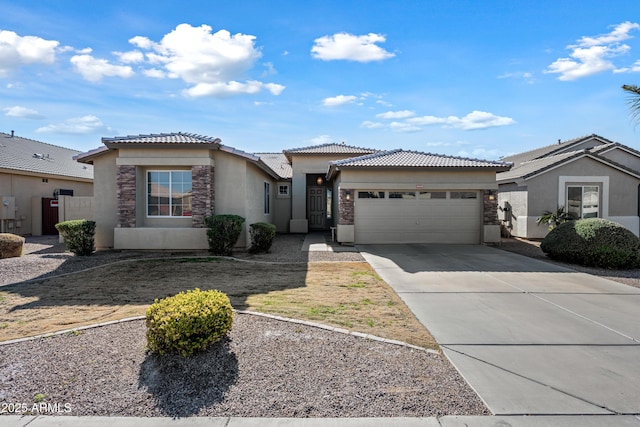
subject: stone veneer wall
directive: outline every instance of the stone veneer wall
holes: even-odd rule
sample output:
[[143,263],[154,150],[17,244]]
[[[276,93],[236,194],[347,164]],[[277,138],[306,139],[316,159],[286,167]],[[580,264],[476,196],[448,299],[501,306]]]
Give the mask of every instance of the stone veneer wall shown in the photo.
[[207,165],[194,165],[192,168],[192,228],[201,228],[205,227],[205,218],[215,213],[215,200],[214,167]]
[[[355,194],[354,190],[350,189],[340,189],[339,198],[339,212],[338,225],[354,225],[354,202]],[[349,194],[350,200],[347,200],[347,194]]]
[[[498,218],[498,208],[497,191],[493,190],[484,190],[483,199],[483,225],[500,225],[500,222]],[[490,200],[490,196],[493,196],[493,200]]]
[[118,226],[125,228],[136,228],[136,166],[126,165],[119,165],[117,168],[117,175],[116,179],[117,193]]

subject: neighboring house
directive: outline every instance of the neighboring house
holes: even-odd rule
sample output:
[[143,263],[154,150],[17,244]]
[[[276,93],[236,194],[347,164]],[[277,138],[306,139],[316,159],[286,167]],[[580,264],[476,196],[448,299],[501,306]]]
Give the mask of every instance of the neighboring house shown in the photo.
[[81,152],[17,136],[12,130],[11,134],[0,133],[0,232],[8,232],[24,235],[58,234],[54,226],[58,221],[59,202],[58,197],[62,195],[93,196],[93,166],[85,164],[80,164],[72,158]]
[[579,218],[600,217],[620,223],[638,235],[640,231],[639,211],[640,171],[640,152],[623,145],[594,134],[506,157],[501,160],[513,163],[513,169],[496,174],[499,187],[498,197],[501,221],[513,236],[528,238],[544,238],[549,231],[547,225],[535,223],[546,211],[554,212],[560,207]]
[[[236,214],[244,217],[247,225],[261,221],[276,224],[278,232],[305,233],[315,230],[337,229],[337,240],[342,243],[390,243],[427,242],[476,244],[499,241],[496,192],[496,172],[509,170],[510,164],[398,150],[381,151],[340,144],[326,144],[287,150],[280,153],[249,154],[223,145],[219,139],[184,133],[103,138],[104,147],[78,156],[78,162],[94,164],[96,192],[95,209],[97,247],[123,249],[204,249],[208,248],[204,218],[213,214]],[[249,240],[247,226],[238,246],[246,246]]]

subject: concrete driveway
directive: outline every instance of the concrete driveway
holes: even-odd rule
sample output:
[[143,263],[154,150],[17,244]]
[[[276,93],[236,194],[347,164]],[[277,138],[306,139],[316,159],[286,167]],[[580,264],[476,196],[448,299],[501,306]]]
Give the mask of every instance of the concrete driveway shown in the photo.
[[361,245],[357,248],[378,273],[398,294],[433,335],[451,361],[496,415],[536,414],[541,415],[576,414],[640,414],[640,289],[486,246],[442,245]]

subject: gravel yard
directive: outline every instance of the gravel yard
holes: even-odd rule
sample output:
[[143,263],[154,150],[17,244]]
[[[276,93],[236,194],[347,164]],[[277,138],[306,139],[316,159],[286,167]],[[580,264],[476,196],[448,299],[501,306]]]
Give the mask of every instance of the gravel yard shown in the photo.
[[238,313],[228,340],[186,359],[179,356],[156,356],[145,353],[144,321],[133,321],[64,335],[0,346],[0,402],[24,403],[30,408],[36,399],[56,404],[70,410],[60,415],[158,416],[329,417],[369,417],[467,415],[489,415],[487,409],[447,360],[441,355],[296,324]]
[[[55,336],[0,346],[0,402],[22,403],[30,409],[35,402],[58,404],[64,415],[159,416],[332,417],[367,417],[467,415],[489,415],[488,410],[448,361],[442,355],[292,323],[239,313],[228,339],[188,359],[177,356],[158,357],[145,352],[144,321],[131,321]],[[184,255],[165,252],[100,252],[90,257],[74,257],[52,238],[28,238],[25,257],[0,260],[0,285],[41,277],[68,273],[122,259]],[[356,252],[301,252],[303,235],[277,236],[271,254],[256,255],[240,252],[233,255],[240,258],[274,262],[363,261]],[[612,271],[566,265],[574,269],[640,287],[640,270]],[[516,239],[505,239],[499,248],[548,261],[539,248],[539,243]]]
[[[145,352],[144,321],[131,321],[59,335],[0,346],[0,402],[22,403],[30,409],[35,402],[58,404],[62,415],[154,416],[343,417],[370,417],[466,415],[488,415],[489,411],[443,355],[297,324],[246,314],[238,314],[228,339],[188,359],[177,356],[158,357]],[[68,273],[122,259],[184,255],[165,252],[100,252],[90,257],[73,257],[53,238],[28,238],[24,257],[0,260],[1,284]],[[276,262],[339,261],[364,261],[357,252],[301,252],[302,235],[277,236],[270,254],[253,255],[243,252],[233,254],[239,258]]]

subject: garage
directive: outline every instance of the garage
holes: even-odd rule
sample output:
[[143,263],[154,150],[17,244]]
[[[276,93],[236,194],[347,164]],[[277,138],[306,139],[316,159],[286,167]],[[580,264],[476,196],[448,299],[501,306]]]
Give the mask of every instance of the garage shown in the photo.
[[453,191],[435,190],[418,190],[414,191],[400,190],[360,190],[355,192],[355,241],[362,244],[381,243],[433,243],[476,244],[480,243],[482,226],[482,206],[480,193],[476,190],[457,190]]
[[507,170],[512,166],[508,163],[401,150],[392,150],[331,162],[326,178],[334,185],[333,192],[338,198],[333,217],[337,219],[336,229],[338,243],[373,244],[440,243],[449,244],[471,244],[494,243],[500,241],[500,225],[497,213],[496,188],[496,172]]

